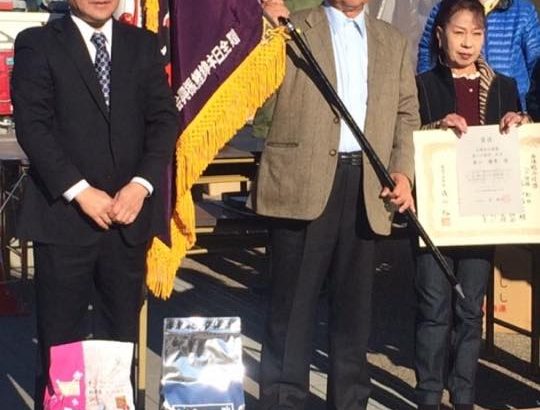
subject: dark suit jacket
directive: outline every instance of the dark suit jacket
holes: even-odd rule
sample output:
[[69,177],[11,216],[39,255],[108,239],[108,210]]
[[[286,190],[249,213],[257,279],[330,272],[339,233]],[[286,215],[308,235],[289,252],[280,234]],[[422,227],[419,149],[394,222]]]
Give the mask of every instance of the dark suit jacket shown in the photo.
[[527,108],[529,114],[535,122],[540,122],[540,59],[535,66],[535,68],[531,76],[531,85],[530,90],[527,96]]
[[26,186],[19,217],[18,234],[20,238],[48,243],[75,244],[92,244],[100,237],[101,229],[79,209],[75,201],[68,203],[61,194],[83,178],[96,188],[104,190],[112,196],[136,175],[146,179],[154,186],[155,193],[146,200],[140,214],[133,224],[121,228],[127,241],[134,244],[142,242],[165,229],[164,207],[162,193],[166,165],[171,160],[177,133],[177,112],[165,75],[156,37],[151,33],[113,21],[110,112],[107,107],[97,80],[93,65],[82,36],[70,17],[66,16],[39,28],[31,28],[20,33],[15,42],[15,61],[12,79],[12,90],[17,139],[30,160],[30,177]]

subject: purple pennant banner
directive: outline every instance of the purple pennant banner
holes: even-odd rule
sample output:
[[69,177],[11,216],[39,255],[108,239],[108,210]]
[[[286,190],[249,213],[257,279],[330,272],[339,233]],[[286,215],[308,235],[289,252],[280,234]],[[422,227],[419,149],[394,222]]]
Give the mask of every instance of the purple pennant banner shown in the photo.
[[258,0],[170,0],[172,85],[177,107],[181,114],[181,131],[188,125],[218,88],[242,62],[261,40],[262,30],[262,10]]

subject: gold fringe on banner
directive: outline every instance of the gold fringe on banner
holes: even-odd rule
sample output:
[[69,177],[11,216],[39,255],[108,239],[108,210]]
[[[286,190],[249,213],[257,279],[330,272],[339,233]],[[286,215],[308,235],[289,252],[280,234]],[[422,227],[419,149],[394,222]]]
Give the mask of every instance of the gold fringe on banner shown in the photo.
[[145,0],[144,5],[145,16],[144,21],[145,28],[155,33],[158,33],[159,27],[159,11],[160,9],[159,0]]
[[180,136],[176,148],[176,201],[170,224],[172,247],[167,246],[155,237],[147,256],[147,286],[155,296],[165,299],[170,297],[177,271],[188,250],[195,244],[195,209],[190,190],[193,185],[220,150],[235,134],[280,85],[285,74],[285,34],[282,28],[265,30],[263,39],[212,96]]

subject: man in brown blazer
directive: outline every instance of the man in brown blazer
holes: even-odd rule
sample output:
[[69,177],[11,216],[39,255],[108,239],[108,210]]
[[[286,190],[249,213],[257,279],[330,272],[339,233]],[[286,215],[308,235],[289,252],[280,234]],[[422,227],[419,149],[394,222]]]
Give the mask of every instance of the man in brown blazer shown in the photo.
[[[372,280],[374,271],[374,237],[389,234],[394,209],[403,212],[412,205],[413,155],[412,132],[419,127],[418,106],[412,65],[405,39],[392,27],[365,14],[364,7],[368,0],[329,0],[323,5],[292,14],[291,18],[300,30],[314,55],[396,182],[394,191],[383,188],[348,128],[324,98],[303,58],[294,45],[289,43],[286,77],[277,95],[272,125],[267,138],[252,199],[255,212],[272,218],[272,294],[262,355],[260,409],[305,409],[309,390],[309,369],[318,296],[324,281],[328,282],[329,304],[329,371],[327,400],[329,409],[354,410],[366,408],[370,390],[370,385],[366,355],[370,325]],[[272,17],[288,13],[281,0],[265,0],[263,6]]]

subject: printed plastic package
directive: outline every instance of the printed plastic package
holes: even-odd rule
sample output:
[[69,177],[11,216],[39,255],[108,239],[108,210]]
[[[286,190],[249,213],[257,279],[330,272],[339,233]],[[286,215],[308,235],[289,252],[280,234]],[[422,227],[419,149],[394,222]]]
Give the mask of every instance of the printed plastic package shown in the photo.
[[161,399],[161,410],[245,410],[243,387],[244,368],[242,362],[241,322],[239,317],[220,317],[210,318],[192,317],[190,318],[168,318],[164,320],[164,336],[162,358]]
[[96,340],[86,340],[84,341],[55,346],[51,347],[51,362],[49,372],[50,383],[53,389],[52,394],[47,388],[44,401],[44,410],[134,410],[133,393],[130,376],[133,352],[133,343]]

